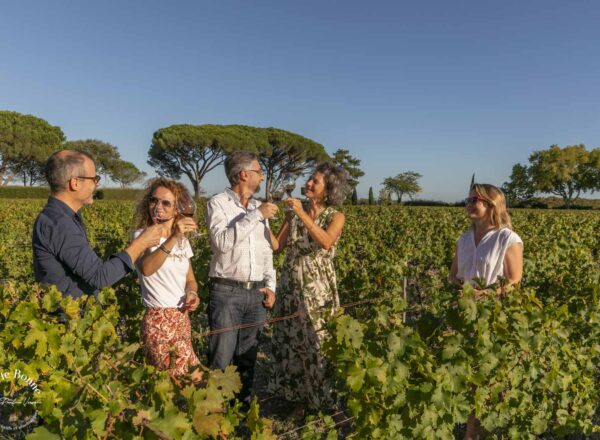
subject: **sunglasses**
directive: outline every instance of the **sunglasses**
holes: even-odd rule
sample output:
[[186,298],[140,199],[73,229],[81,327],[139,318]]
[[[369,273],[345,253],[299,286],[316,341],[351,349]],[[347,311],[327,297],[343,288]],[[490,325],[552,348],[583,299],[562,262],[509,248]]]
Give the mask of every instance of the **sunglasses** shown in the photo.
[[152,197],[148,200],[150,205],[155,205],[159,203],[161,204],[163,208],[168,209],[172,208],[174,203],[168,200],[160,199],[156,197]]
[[101,178],[101,176],[97,175],[95,176],[90,177],[84,176],[77,176],[77,179],[92,180],[93,180],[95,184],[98,184],[100,182]]
[[480,197],[475,196],[473,197],[469,197],[465,198],[464,203],[465,201],[465,205],[471,205],[475,204],[479,201],[485,202],[486,200]]

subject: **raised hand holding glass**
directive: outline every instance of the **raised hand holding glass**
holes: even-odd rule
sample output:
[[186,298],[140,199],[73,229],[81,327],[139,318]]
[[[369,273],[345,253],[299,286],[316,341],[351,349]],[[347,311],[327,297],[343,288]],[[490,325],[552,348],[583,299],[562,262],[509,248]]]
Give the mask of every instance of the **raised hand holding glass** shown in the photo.
[[[186,217],[194,219],[195,217],[197,207],[195,202],[191,196],[185,195],[181,195],[177,201],[177,210],[180,215]],[[198,238],[202,235],[196,231],[191,231],[186,234],[186,237],[191,241]]]

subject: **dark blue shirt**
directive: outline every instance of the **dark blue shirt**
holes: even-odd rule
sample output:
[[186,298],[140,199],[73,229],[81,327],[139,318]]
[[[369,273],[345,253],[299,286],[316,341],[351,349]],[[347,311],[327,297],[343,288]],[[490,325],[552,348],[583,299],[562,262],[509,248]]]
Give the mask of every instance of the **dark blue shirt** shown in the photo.
[[89,245],[82,217],[63,202],[50,195],[47,204],[38,216],[34,224],[32,241],[33,249],[33,259],[35,278],[38,282],[56,285],[62,293],[76,298],[84,294],[95,294],[102,288],[112,285],[134,268],[130,256],[125,252],[113,255],[105,263],[100,259]]

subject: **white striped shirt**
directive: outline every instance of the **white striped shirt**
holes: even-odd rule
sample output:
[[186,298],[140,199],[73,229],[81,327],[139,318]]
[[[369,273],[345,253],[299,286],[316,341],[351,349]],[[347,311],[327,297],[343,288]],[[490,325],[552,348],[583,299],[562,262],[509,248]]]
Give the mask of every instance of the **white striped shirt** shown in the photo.
[[271,244],[268,220],[264,218],[261,212],[257,209],[262,203],[251,198],[246,209],[241,203],[239,195],[230,189],[213,196],[207,203],[207,222],[209,230],[212,252],[212,257],[209,274],[210,277],[225,278],[240,281],[264,281],[267,288],[275,291],[276,281],[275,271],[273,267],[273,253]]

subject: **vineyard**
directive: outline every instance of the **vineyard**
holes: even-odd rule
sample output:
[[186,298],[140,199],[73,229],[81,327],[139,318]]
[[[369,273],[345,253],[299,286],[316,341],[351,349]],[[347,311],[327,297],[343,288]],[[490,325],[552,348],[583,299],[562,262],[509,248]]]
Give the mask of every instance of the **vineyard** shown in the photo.
[[[348,306],[329,324],[332,337],[325,349],[335,367],[344,418],[339,420],[324,412],[297,421],[271,410],[263,389],[247,414],[232,400],[241,383],[233,367],[223,372],[206,370],[202,385],[177,381],[145,364],[138,337],[143,310],[137,279],[131,274],[112,289],[105,289],[97,298],[65,299],[54,289],[43,289],[32,282],[31,226],[44,201],[6,200],[0,201],[0,392],[15,399],[11,406],[0,406],[0,435],[27,435],[33,439],[142,439],[250,438],[255,439],[331,439],[343,436],[359,439],[460,439],[460,426],[474,410],[484,429],[503,438],[597,438],[600,427],[599,395],[600,331],[600,213],[593,211],[546,211],[518,210],[512,214],[514,227],[525,243],[524,277],[521,287],[500,298],[492,294],[476,302],[468,288],[459,292],[446,281],[457,238],[469,227],[461,208],[343,207],[348,219],[335,257],[341,301]],[[98,201],[84,211],[89,240],[100,256],[107,256],[122,249],[131,237],[132,202]],[[205,359],[207,322],[204,307],[207,291],[201,293],[202,306],[192,316],[195,346],[201,359]],[[199,283],[206,284],[211,247],[202,239],[195,245],[193,265]],[[18,392],[29,393],[35,405],[19,400]],[[268,351],[260,357],[261,367],[269,363]],[[55,313],[60,306],[66,316]],[[277,267],[284,256],[276,256]]]

